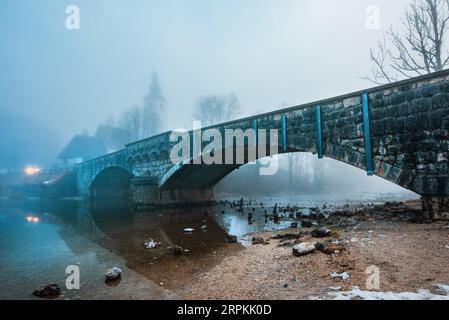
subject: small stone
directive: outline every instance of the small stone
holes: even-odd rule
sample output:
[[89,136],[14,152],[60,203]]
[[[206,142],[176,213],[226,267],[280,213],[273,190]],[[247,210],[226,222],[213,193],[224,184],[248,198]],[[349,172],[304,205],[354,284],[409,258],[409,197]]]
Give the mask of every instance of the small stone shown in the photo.
[[254,245],[261,244],[265,244],[265,239],[261,237],[253,237],[252,240],[252,244]]
[[312,221],[308,219],[304,219],[306,220],[302,220],[302,227],[305,228],[311,228],[313,225]]
[[40,288],[39,290],[35,290],[33,293],[33,295],[41,298],[53,298],[58,297],[61,293],[60,287],[56,284],[50,284]]
[[319,228],[312,231],[311,236],[315,238],[322,238],[330,236],[332,232],[331,230],[324,228]]
[[228,243],[237,243],[238,241],[238,240],[237,236],[233,235],[227,235],[225,238],[225,242]]
[[114,267],[109,269],[105,272],[106,280],[114,280],[119,278],[120,277],[121,277],[122,270],[118,267]]
[[174,246],[173,248],[173,252],[175,256],[178,256],[183,254],[184,250],[182,247],[178,246]]
[[298,257],[304,256],[308,254],[312,253],[316,251],[315,243],[305,242],[295,245],[294,245],[292,250],[294,255]]
[[315,246],[316,250],[321,251],[325,249],[326,249],[327,245],[321,242],[317,242],[316,244],[315,242]]

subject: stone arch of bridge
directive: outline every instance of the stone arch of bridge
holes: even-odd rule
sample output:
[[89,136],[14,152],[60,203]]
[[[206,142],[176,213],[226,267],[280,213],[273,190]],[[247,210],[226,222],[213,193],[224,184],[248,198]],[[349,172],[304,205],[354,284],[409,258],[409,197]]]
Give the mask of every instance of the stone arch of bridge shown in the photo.
[[[207,189],[212,188],[232,172],[249,163],[245,156],[245,162],[241,164],[225,165],[227,164],[214,164],[210,165],[202,164],[193,164],[193,159],[172,166],[159,180],[159,188],[164,189]],[[374,160],[373,165],[375,169],[374,175],[414,192],[419,193],[416,189],[410,187],[409,177],[415,174],[412,172],[405,172],[400,168],[394,167],[387,163]],[[326,157],[346,164],[359,169],[366,170],[366,162],[364,154],[350,149],[343,151],[330,147],[326,153]],[[304,149],[289,145],[287,148],[281,148],[277,155],[292,153],[307,153],[316,154],[316,148]],[[265,160],[272,155],[264,157],[257,157],[257,160]],[[403,179],[402,176],[407,176],[407,179]]]
[[130,197],[131,187],[131,180],[134,176],[131,172],[124,168],[120,167],[116,167],[112,166],[104,169],[97,174],[93,180],[91,184],[89,189],[91,197],[98,199],[104,198],[105,199],[116,197],[126,198]]

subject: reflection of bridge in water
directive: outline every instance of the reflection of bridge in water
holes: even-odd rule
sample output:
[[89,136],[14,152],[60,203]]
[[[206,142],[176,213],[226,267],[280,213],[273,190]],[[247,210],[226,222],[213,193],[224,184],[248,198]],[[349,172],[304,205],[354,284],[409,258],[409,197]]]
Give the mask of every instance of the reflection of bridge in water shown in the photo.
[[[41,202],[25,203],[26,210],[36,216],[41,217],[42,222],[60,225],[57,231],[60,237],[74,254],[93,254],[101,263],[105,258],[102,251],[92,251],[92,246],[86,245],[87,241],[80,241],[80,237],[74,237],[75,233],[80,234],[116,255],[116,265],[121,267],[126,266],[158,283],[168,278],[193,276],[192,268],[199,271],[203,265],[210,263],[211,256],[215,256],[215,251],[225,250],[230,247],[238,250],[239,244],[227,244],[225,240],[227,233],[214,219],[213,208],[208,207],[184,209],[160,209],[156,211],[136,212],[127,207],[104,205],[98,203],[95,207],[86,202],[70,201]],[[146,248],[144,242],[149,238],[161,243],[157,248],[151,249]],[[191,233],[183,233],[186,226],[196,229]],[[174,250],[174,246],[182,247],[181,252]]]
[[[212,126],[223,134],[225,129],[278,129],[279,135],[276,141],[280,147],[279,153],[308,152],[335,159],[366,171],[422,195],[426,210],[436,213],[446,211],[449,192],[448,173],[449,139],[449,71],[443,71],[392,84],[252,117]],[[175,143],[170,141],[170,132],[128,144],[125,149],[79,164],[75,169],[78,191],[82,196],[107,197],[114,195],[129,196],[135,204],[159,205],[206,201],[213,199],[213,188],[221,179],[242,165],[171,164],[169,155]],[[258,149],[268,147],[260,144]]]
[[[214,208],[206,207],[175,209],[175,208],[154,210],[142,212],[133,211],[132,208],[108,201],[108,203],[101,203],[73,202],[61,201],[52,203],[47,207],[41,207],[37,211],[46,212],[56,223],[67,226],[125,259],[136,259],[149,262],[154,256],[172,256],[172,252],[166,248],[170,247],[179,246],[192,249],[195,253],[201,253],[224,245],[227,233],[217,222],[214,218]],[[149,250],[144,247],[144,243],[149,237],[162,244],[157,249]],[[195,232],[188,234],[183,233],[186,227],[194,228]],[[207,226],[206,230],[202,230],[201,226]],[[71,246],[68,240],[67,245]]]

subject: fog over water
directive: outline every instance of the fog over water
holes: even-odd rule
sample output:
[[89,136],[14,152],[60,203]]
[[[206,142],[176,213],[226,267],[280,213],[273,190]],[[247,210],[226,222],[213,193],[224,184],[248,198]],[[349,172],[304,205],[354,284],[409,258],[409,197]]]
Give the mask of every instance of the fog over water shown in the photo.
[[[74,134],[86,132],[94,135],[97,125],[112,117],[115,121],[129,107],[140,104],[148,90],[153,72],[157,72],[163,94],[167,101],[167,115],[163,122],[163,130],[191,126],[193,106],[201,95],[234,93],[240,101],[243,116],[273,110],[285,105],[295,105],[371,86],[359,77],[369,72],[369,48],[375,45],[384,30],[392,24],[397,24],[408,1],[366,0],[287,0],[279,1],[259,0],[239,1],[235,0],[217,1],[198,0],[186,1],[114,1],[100,0],[56,1],[9,0],[3,2],[0,14],[0,36],[2,43],[0,59],[0,168],[14,168],[33,163],[48,167]],[[66,6],[74,3],[80,7],[80,30],[72,31],[65,28]],[[377,5],[380,10],[380,30],[366,29],[367,5]]]

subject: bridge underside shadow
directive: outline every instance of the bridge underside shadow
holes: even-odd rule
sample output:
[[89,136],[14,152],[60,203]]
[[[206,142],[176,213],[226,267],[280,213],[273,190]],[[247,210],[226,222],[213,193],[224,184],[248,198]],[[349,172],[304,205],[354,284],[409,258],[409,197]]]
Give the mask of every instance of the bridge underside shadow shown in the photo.
[[97,175],[90,187],[90,198],[95,200],[96,203],[117,203],[121,204],[130,202],[132,198],[132,193],[131,184],[133,176],[128,170],[117,167],[111,167],[104,170]]

